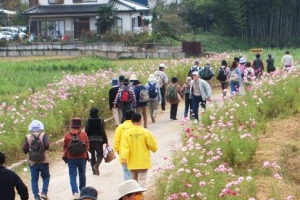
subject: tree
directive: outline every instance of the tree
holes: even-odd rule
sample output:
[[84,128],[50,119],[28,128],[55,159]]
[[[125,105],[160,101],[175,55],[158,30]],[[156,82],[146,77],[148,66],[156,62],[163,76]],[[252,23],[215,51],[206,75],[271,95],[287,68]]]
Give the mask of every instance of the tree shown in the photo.
[[103,35],[105,34],[115,25],[118,18],[117,17],[116,10],[114,10],[113,5],[106,5],[104,6],[99,6],[98,10],[97,11],[97,20],[95,25],[97,26],[97,30],[99,34]]

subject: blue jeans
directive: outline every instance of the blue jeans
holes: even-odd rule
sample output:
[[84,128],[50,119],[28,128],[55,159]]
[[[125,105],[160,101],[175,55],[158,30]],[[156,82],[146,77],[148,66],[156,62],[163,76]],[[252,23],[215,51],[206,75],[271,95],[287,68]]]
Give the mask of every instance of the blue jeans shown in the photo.
[[40,173],[43,180],[42,193],[42,194],[47,195],[50,178],[49,167],[49,163],[38,163],[31,166],[29,165],[30,166],[31,178],[31,182],[32,190],[34,197],[39,197],[39,189],[38,185],[39,175]]
[[131,173],[128,169],[127,166],[126,166],[122,164],[122,166],[124,174],[124,181],[130,180],[131,178]]
[[201,106],[204,110],[206,107],[206,101],[203,101],[202,97],[201,96],[197,96],[193,95],[192,100],[193,110],[194,118],[198,120],[199,121],[198,113],[199,107],[199,103],[201,103]]
[[240,86],[239,82],[230,82],[231,92],[232,95],[237,94],[239,92],[239,88]]
[[[71,188],[72,190],[72,194],[77,193],[79,193],[79,190],[86,186],[86,166],[87,160],[84,158],[80,158],[78,159],[68,159],[67,162],[69,170],[69,175]],[[77,171],[78,169],[79,179],[79,189],[78,191],[77,181],[76,183],[77,175]]]

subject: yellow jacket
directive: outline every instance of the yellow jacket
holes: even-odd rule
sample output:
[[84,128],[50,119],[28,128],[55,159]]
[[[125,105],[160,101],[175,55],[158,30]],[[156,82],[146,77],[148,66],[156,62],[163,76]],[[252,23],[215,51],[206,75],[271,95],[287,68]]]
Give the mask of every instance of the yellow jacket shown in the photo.
[[150,131],[140,126],[134,125],[133,126],[133,127],[129,129],[124,133],[121,146],[121,153],[120,155],[122,160],[126,160],[127,162],[127,168],[130,170],[143,169],[147,169],[151,168],[151,164],[150,151],[155,152],[157,151],[157,142],[155,138],[153,136]]
[[[132,124],[131,120],[127,120],[125,121],[117,127],[115,131],[113,147],[114,151],[118,153],[120,155],[120,153],[122,138],[125,131],[126,131],[134,125]],[[119,156],[119,159],[120,163],[123,163],[121,157],[122,156]]]

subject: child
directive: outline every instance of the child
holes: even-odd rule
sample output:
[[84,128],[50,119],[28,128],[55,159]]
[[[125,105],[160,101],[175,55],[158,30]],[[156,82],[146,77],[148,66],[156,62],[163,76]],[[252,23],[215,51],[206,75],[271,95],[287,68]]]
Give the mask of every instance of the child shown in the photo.
[[250,85],[250,83],[251,83],[254,78],[255,80],[255,72],[253,68],[251,67],[251,63],[249,62],[247,62],[245,66],[246,66],[245,70],[244,71],[244,78],[243,78],[246,85]]
[[184,115],[185,119],[188,115],[188,111],[190,110],[190,118],[192,114],[191,111],[193,106],[192,105],[192,99],[189,98],[190,94],[189,95],[190,91],[190,83],[192,79],[189,75],[186,79],[186,82],[183,86],[181,90],[181,93],[184,93],[185,104]]

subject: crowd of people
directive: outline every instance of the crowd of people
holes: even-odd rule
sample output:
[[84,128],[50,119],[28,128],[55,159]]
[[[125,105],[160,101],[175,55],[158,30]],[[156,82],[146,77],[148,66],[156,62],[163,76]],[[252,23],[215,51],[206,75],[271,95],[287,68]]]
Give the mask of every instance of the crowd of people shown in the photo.
[[[170,105],[170,120],[177,120],[178,106],[180,99],[184,99],[184,106],[183,117],[192,119],[194,124],[199,124],[199,107],[205,112],[207,101],[211,101],[212,92],[211,81],[216,74],[208,61],[203,67],[199,67],[199,61],[195,60],[187,75],[185,82],[181,88],[177,77],[172,77],[170,84],[168,76],[165,72],[166,64],[159,64],[157,71],[148,75],[148,81],[143,85],[134,73],[128,78],[122,75],[111,80],[112,87],[109,91],[109,106],[116,126],[113,143],[113,149],[119,155],[119,159],[124,175],[124,182],[120,184],[118,188],[120,200],[140,199],[141,194],[145,191],[147,173],[151,166],[150,152],[156,152],[158,148],[156,139],[148,129],[148,112],[152,123],[156,123],[156,117],[159,110],[166,112],[166,100]],[[99,167],[104,157],[103,148],[107,148],[109,144],[105,126],[105,121],[99,117],[99,109],[94,107],[90,109],[88,118],[84,126],[81,118],[73,118],[70,124],[70,129],[64,136],[62,158],[68,167],[70,186],[73,199],[97,199],[98,193],[94,187],[86,185],[86,163],[90,162],[93,174],[99,177],[100,173]],[[50,181],[49,158],[48,151],[50,147],[48,136],[44,131],[45,127],[41,121],[33,119],[28,128],[29,134],[26,135],[22,148],[25,154],[28,154],[28,160],[31,177],[31,186],[34,200],[48,200],[48,188]],[[232,95],[240,94],[243,89],[243,85],[249,85],[253,80],[260,79],[265,70],[261,55],[257,54],[255,60],[251,63],[244,57],[235,57],[229,67],[226,60],[222,60],[216,78],[220,81],[223,97],[227,95],[229,85]],[[15,200],[15,187],[22,200],[27,200],[29,196],[27,187],[16,173],[4,167],[5,159],[4,153],[0,152],[0,199]],[[289,70],[293,65],[293,59],[287,50],[281,61],[283,70]],[[271,73],[275,70],[274,61],[271,54],[268,54],[267,65],[267,73]],[[39,177],[42,177],[42,187],[39,191]]]

